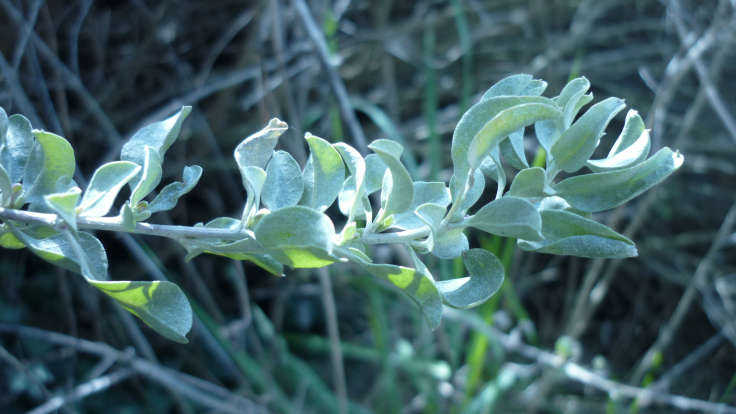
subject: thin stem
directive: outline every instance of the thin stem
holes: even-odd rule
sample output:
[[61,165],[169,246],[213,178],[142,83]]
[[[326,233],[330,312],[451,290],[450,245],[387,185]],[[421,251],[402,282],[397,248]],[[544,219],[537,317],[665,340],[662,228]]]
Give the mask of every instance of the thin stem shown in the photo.
[[[175,225],[152,224],[140,222],[133,229],[125,228],[118,217],[78,217],[78,228],[83,229],[109,231],[139,234],[177,239],[190,237],[195,238],[204,238],[236,240],[248,237],[254,237],[252,232],[247,230],[237,231],[210,228]],[[0,218],[43,225],[58,228],[64,225],[63,221],[55,214],[4,208],[0,208]]]
[[432,232],[428,226],[424,226],[417,229],[407,230],[398,232],[386,233],[372,233],[364,234],[361,240],[366,244],[387,244],[406,243],[411,241],[429,236]]

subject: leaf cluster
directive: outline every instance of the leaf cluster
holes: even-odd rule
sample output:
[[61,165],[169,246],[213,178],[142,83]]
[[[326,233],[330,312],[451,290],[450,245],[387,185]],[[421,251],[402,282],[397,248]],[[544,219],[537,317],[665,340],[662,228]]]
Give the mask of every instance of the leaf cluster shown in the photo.
[[[170,282],[108,281],[106,252],[98,239],[84,229],[142,232],[173,238],[186,248],[188,259],[207,253],[252,262],[274,275],[282,276],[287,268],[316,268],[347,261],[402,291],[420,307],[431,328],[439,326],[444,305],[464,309],[482,303],[500,288],[505,274],[500,260],[487,250],[471,248],[465,231],[469,228],[517,240],[518,246],[526,251],[597,258],[626,258],[638,254],[633,241],[593,219],[592,214],[620,206],[665,179],[682,164],[683,156],[664,147],[650,157],[650,137],[637,111],[629,110],[623,128],[605,158],[591,159],[609,123],[626,106],[620,98],[607,98],[582,111],[593,99],[587,78],[572,79],[555,98],[541,97],[548,84],[525,74],[508,76],[495,84],[460,119],[453,134],[451,148],[453,174],[449,182],[414,181],[402,161],[403,147],[395,141],[379,139],[368,145],[372,153],[364,156],[345,142],[332,143],[307,132],[305,139],[311,154],[303,167],[286,151],[277,150],[278,140],[288,125],[274,118],[261,130],[243,140],[233,152],[247,194],[240,217],[219,217],[186,229],[182,226],[154,227],[144,222],[154,213],[169,210],[196,185],[203,171],[198,165],[184,167],[181,182],[170,183],[159,189],[166,150],[174,143],[191,108],[185,107],[168,119],[141,128],[122,148],[120,160],[100,165],[83,191],[73,179],[75,166],[73,147],[59,135],[33,129],[22,115],[7,116],[0,108],[0,197],[1,209],[0,245],[7,248],[27,248],[45,260],[80,274],[88,281],[166,337],[183,343],[192,321],[191,310],[182,291]],[[457,279],[436,280],[424,262],[427,254],[442,259],[463,258],[468,275]],[[397,244],[408,250],[413,267],[373,262],[370,246],[377,244]],[[546,168],[528,164],[524,141],[532,132],[546,155]],[[490,182],[495,182],[496,198],[477,209],[476,205]],[[325,211],[336,203],[345,218],[339,230]],[[128,199],[109,216],[118,194],[127,185],[131,191]],[[46,221],[22,212],[46,214]]]

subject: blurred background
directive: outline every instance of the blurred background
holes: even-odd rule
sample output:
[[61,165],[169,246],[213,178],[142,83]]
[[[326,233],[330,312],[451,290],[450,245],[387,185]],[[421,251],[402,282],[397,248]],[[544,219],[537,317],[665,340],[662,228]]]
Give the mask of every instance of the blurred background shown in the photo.
[[[736,1],[616,0],[288,1],[91,1],[0,0],[0,105],[9,113],[23,113],[34,125],[65,136],[74,145],[81,176],[88,178],[98,165],[117,158],[122,142],[141,126],[166,117],[186,104],[194,107],[179,140],[167,153],[163,181],[177,179],[185,163],[204,166],[202,182],[169,214],[156,214],[148,221],[191,225],[220,215],[239,216],[245,196],[231,151],[244,138],[277,116],[291,125],[279,144],[303,164],[305,158],[304,131],[359,147],[376,138],[397,139],[406,146],[406,163],[415,179],[449,180],[451,132],[460,116],[495,80],[523,71],[550,83],[545,96],[555,96],[569,78],[587,76],[597,99],[617,95],[642,114],[652,132],[654,150],[667,145],[685,154],[685,165],[662,185],[598,219],[638,242],[640,257],[626,260],[594,260],[523,253],[509,240],[470,233],[471,245],[490,249],[503,258],[508,277],[501,291],[478,309],[448,312],[440,328],[431,332],[413,303],[349,266],[336,265],[319,271],[293,271],[277,279],[249,264],[204,255],[186,263],[182,247],[166,239],[98,233],[108,251],[111,279],[168,279],[180,285],[189,296],[197,317],[187,346],[160,337],[77,276],[44,263],[25,250],[0,252],[0,412],[159,412],[604,413],[736,412],[736,272],[734,223],[736,183]],[[463,273],[461,261],[434,261],[432,271],[446,279]],[[402,264],[406,260],[388,247],[373,252],[378,261]],[[621,114],[611,123],[608,136],[616,136],[624,122]],[[532,159],[538,148],[530,135],[526,154]]]

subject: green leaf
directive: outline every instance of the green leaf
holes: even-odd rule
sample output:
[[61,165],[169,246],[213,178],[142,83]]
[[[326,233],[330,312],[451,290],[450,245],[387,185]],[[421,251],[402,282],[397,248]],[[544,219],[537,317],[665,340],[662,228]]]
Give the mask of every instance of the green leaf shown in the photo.
[[337,197],[342,188],[345,178],[345,169],[343,161],[337,150],[327,141],[308,133],[304,136],[310,148],[311,169],[305,168],[303,176],[305,184],[304,192],[299,204],[321,211],[323,211],[330,207]]
[[32,166],[31,159],[25,171],[24,182],[24,188],[26,201],[34,203],[43,203],[43,195],[57,192],[57,182],[71,179],[75,170],[75,158],[73,149],[67,140],[55,134],[43,131],[34,131],[36,142],[31,158],[35,158]]
[[500,149],[503,156],[514,168],[519,169],[528,168],[529,166],[526,156],[524,146],[524,130],[523,128],[510,134],[508,139],[502,140],[500,144]]
[[234,157],[241,172],[247,166],[254,166],[263,169],[266,165],[271,156],[280,136],[288,129],[288,125],[284,122],[276,118],[272,118],[266,126],[258,132],[249,136],[240,143],[234,151]]
[[382,207],[377,218],[378,222],[394,214],[401,213],[407,210],[412,206],[413,196],[413,182],[408,172],[401,162],[400,157],[403,150],[402,146],[394,141],[384,139],[380,139],[372,142],[368,147],[378,155],[387,166],[389,173],[384,176],[381,197]]
[[22,249],[27,246],[22,242],[4,225],[0,229],[0,247],[8,249]]
[[135,214],[132,209],[129,203],[125,202],[122,206],[120,210],[119,216],[121,225],[128,231],[133,231],[136,226],[136,219]]
[[552,100],[543,97],[523,96],[497,96],[482,101],[474,105],[465,112],[459,121],[453,133],[451,153],[454,170],[453,174],[455,185],[451,189],[453,200],[459,199],[461,192],[465,191],[465,186],[470,174],[469,147],[476,136],[484,127],[491,120],[504,110],[518,105],[534,103],[552,106],[556,105]]
[[423,312],[425,318],[432,329],[436,329],[440,325],[442,313],[442,300],[436,286],[430,275],[412,268],[387,264],[360,263],[363,268],[374,276],[389,282],[392,285],[397,288],[417,304]]
[[241,174],[244,185],[246,189],[247,195],[245,206],[242,215],[242,222],[248,225],[248,221],[258,209],[260,202],[261,193],[267,177],[266,173],[262,168],[254,166],[246,166],[241,169]]
[[644,131],[638,140],[624,150],[609,158],[597,160],[589,160],[585,165],[595,172],[603,172],[612,171],[634,166],[644,161],[649,154],[650,148],[650,140],[648,131]]
[[161,157],[155,148],[145,145],[146,155],[143,164],[143,169],[140,178],[132,191],[130,198],[130,202],[131,206],[135,206],[157,187],[161,180],[162,174]]
[[463,261],[469,273],[469,277],[464,277],[435,282],[437,287],[447,305],[457,308],[465,309],[479,305],[484,302],[499,290],[504,280],[504,267],[500,260],[492,253],[484,249],[470,249],[463,254]]
[[73,187],[68,192],[49,194],[44,196],[47,205],[67,223],[73,230],[77,231],[77,224],[76,207],[81,194],[81,189],[77,187]]
[[[82,275],[87,279],[96,280],[107,280],[107,258],[104,248],[98,239],[86,232],[78,232],[71,238],[66,234],[59,233],[51,228],[43,226],[18,227],[11,225],[10,228],[14,235],[27,246],[32,252],[47,262]],[[85,258],[80,259],[78,255],[78,251],[84,252]],[[78,244],[79,250],[75,247],[72,241]],[[86,265],[82,266],[83,259]]]
[[30,122],[26,117],[16,114],[7,118],[7,128],[5,133],[0,136],[4,145],[0,149],[0,159],[9,176],[12,183],[17,183],[24,177],[26,165],[34,144],[34,139]]
[[570,212],[559,210],[541,210],[543,240],[538,242],[522,240],[518,240],[518,246],[524,250],[561,255],[568,255],[591,258],[624,258],[637,256],[637,249],[631,240],[602,224]]
[[575,172],[583,166],[593,153],[610,120],[625,107],[624,101],[618,98],[611,97],[594,105],[569,128],[563,132],[559,139],[551,147],[550,154],[554,160],[556,166],[566,172]]
[[146,145],[157,152],[159,159],[163,160],[166,152],[178,137],[182,124],[191,111],[191,106],[183,106],[177,113],[162,121],[152,123],[138,130],[124,145],[121,150],[121,160],[134,162],[139,165],[144,165],[147,154]]
[[[365,187],[366,171],[367,169],[366,162],[357,150],[345,143],[337,143],[332,146],[336,148],[347,165],[351,175],[348,180],[352,179],[353,192],[352,199],[343,201],[346,205],[344,213],[348,215],[348,222],[351,222],[357,218],[364,218],[370,221],[370,217],[366,217],[366,213],[371,214],[363,208],[363,199],[367,197]],[[345,185],[343,185],[343,191],[345,191]]]
[[481,102],[487,100],[493,97],[507,95],[524,95],[537,96],[542,94],[546,88],[547,84],[544,80],[534,80],[531,74],[515,74],[502,79],[497,82],[487,90],[481,98]]
[[[463,214],[475,204],[479,200],[482,195],[485,188],[485,179],[483,173],[480,169],[476,169],[473,173],[473,178],[470,187],[467,192],[460,208],[460,213]],[[500,185],[503,186],[504,184]]]
[[441,259],[452,259],[460,256],[469,249],[469,242],[462,228],[454,228],[439,232],[434,234],[434,245],[431,253],[435,256]]
[[299,165],[293,157],[288,153],[284,151],[275,151],[266,168],[266,179],[261,196],[263,204],[272,211],[282,208],[292,206],[297,204],[302,196],[304,188],[301,169]]
[[166,281],[90,281],[91,284],[115,300],[127,310],[139,318],[147,325],[163,336],[176,342],[184,344],[188,343],[186,336],[192,326],[192,311],[187,298],[176,284]]
[[182,182],[173,182],[166,185],[156,196],[149,205],[148,210],[152,213],[174,209],[179,198],[190,192],[196,185],[201,177],[202,173],[202,168],[196,164],[191,166],[185,166],[182,173]]
[[0,164],[0,204],[2,207],[6,207],[10,205],[12,201],[13,194],[12,187],[12,183],[8,174],[4,167]]
[[6,138],[5,138],[8,128],[8,117],[5,111],[1,106],[0,108],[0,145],[4,145],[5,143]]
[[336,261],[332,254],[335,231],[332,221],[324,213],[302,206],[291,206],[271,213],[262,218],[254,230],[257,241],[274,257],[281,262],[295,268],[312,268],[323,267]]
[[644,122],[635,110],[630,110],[626,118],[624,128],[605,159],[595,160],[589,160],[586,164],[592,171],[597,172],[609,171],[633,166],[645,160],[649,154],[650,148],[650,140],[648,131],[645,128]]
[[408,211],[394,215],[392,227],[402,229],[413,229],[422,227],[426,224],[415,214],[415,210],[420,206],[426,204],[432,204],[441,208],[443,212],[450,203],[450,198],[449,189],[441,182],[428,182],[418,181],[413,183],[413,197],[412,204]]
[[178,241],[188,250],[187,261],[202,253],[204,253],[227,257],[234,260],[249,261],[257,265],[271,274],[278,276],[283,276],[283,265],[267,253],[264,247],[254,239],[250,238],[246,238],[236,241],[229,241],[198,239],[184,239]]
[[141,169],[140,165],[127,161],[117,161],[104,164],[95,171],[85,191],[79,206],[79,215],[83,217],[100,217],[106,215],[109,211],[122,187],[135,177]]
[[514,178],[510,187],[508,194],[510,196],[530,198],[543,197],[554,192],[554,191],[546,185],[545,170],[540,167],[532,167],[519,171]]
[[365,180],[366,194],[371,194],[381,189],[384,176],[388,168],[387,166],[377,154],[370,154],[365,157],[366,165],[366,175]]
[[484,206],[474,215],[468,218],[466,222],[468,225],[486,232],[500,236],[532,240],[541,240],[542,236],[541,232],[542,226],[541,218],[539,213],[532,203],[522,198],[510,196],[506,196],[490,203]]
[[548,119],[561,119],[561,114],[558,108],[554,105],[543,103],[526,103],[502,110],[485,124],[472,139],[468,148],[468,158],[471,168],[477,168],[493,147],[499,144],[501,140],[515,131],[541,120]]
[[636,110],[631,109],[627,113],[624,126],[621,133],[612,147],[607,157],[607,158],[611,158],[624,151],[641,139],[641,135],[645,133],[645,124],[643,120]]
[[598,212],[616,207],[632,199],[662,181],[681,166],[684,159],[680,153],[673,153],[670,149],[665,147],[647,160],[635,166],[608,172],[586,174],[565,179],[554,186],[559,196],[563,197],[572,206],[577,209],[588,212]]
[[569,81],[557,97],[553,98],[558,105],[563,108],[564,122],[564,127],[569,127],[580,108],[580,101],[590,87],[590,83],[586,77],[579,77]]

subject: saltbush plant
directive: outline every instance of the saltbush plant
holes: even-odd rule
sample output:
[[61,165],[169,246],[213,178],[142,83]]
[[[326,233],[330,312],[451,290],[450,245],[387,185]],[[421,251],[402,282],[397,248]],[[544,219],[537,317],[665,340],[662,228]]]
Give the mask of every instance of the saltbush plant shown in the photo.
[[[683,156],[664,147],[649,158],[650,139],[641,117],[633,109],[627,113],[623,129],[604,158],[591,159],[608,124],[625,106],[623,100],[613,97],[597,102],[578,117],[579,111],[594,99],[587,78],[572,79],[555,98],[542,97],[547,84],[526,74],[508,76],[495,84],[461,118],[453,133],[451,148],[453,173],[449,183],[414,181],[401,161],[403,147],[394,141],[379,138],[368,146],[373,153],[365,156],[344,142],[333,143],[309,133],[304,137],[311,153],[304,167],[276,146],[287,125],[276,118],[240,143],[233,152],[247,195],[240,217],[220,217],[193,226],[161,225],[146,222],[153,214],[175,208],[178,199],[193,189],[202,175],[202,168],[196,165],[184,167],[181,180],[167,184],[157,192],[167,149],[174,143],[191,108],[186,106],[168,119],[143,127],[123,145],[119,160],[98,167],[84,190],[74,181],[75,157],[72,146],[60,135],[33,129],[25,116],[0,114],[0,245],[9,249],[27,248],[44,260],[79,274],[163,336],[184,344],[193,319],[188,300],[177,285],[163,281],[109,281],[106,250],[90,230],[116,231],[161,236],[175,240],[186,249],[188,260],[205,253],[248,261],[279,277],[289,268],[316,268],[347,261],[396,287],[419,306],[431,328],[439,326],[444,306],[466,308],[481,304],[501,287],[505,271],[499,259],[486,249],[470,248],[466,228],[517,239],[518,246],[526,251],[593,258],[624,258],[638,255],[633,241],[593,219],[591,214],[618,207],[665,179],[683,163]],[[447,280],[436,280],[424,262],[427,254],[444,260],[462,257],[469,276]],[[414,267],[377,263],[371,258],[371,245],[392,243],[408,251]],[[532,131],[546,155],[546,168],[529,165],[523,140]],[[345,218],[338,229],[325,211],[336,202]],[[494,199],[481,207],[475,207],[490,182],[496,182]],[[126,184],[130,194],[120,207],[112,206]]]

